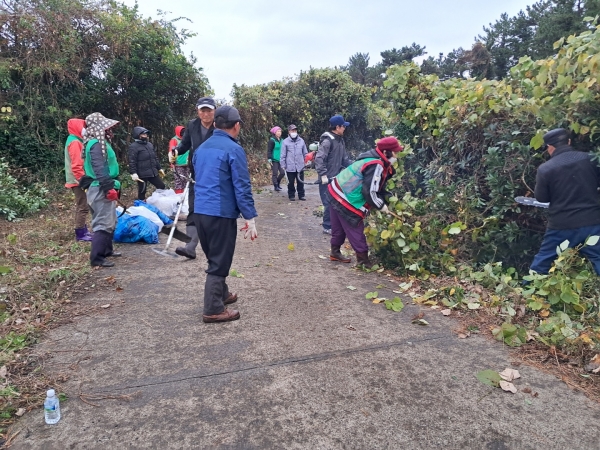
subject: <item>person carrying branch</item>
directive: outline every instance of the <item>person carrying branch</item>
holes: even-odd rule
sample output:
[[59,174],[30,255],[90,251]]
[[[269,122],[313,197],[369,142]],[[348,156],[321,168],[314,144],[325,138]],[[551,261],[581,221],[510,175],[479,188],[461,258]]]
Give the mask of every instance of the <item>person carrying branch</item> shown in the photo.
[[371,268],[372,264],[369,259],[367,242],[364,233],[364,220],[370,209],[375,209],[385,213],[389,213],[385,200],[390,194],[384,190],[386,182],[395,172],[393,164],[396,160],[394,154],[403,150],[396,137],[391,136],[378,140],[375,149],[360,154],[357,160],[338,174],[328,185],[328,194],[331,210],[330,214],[331,222],[331,247],[330,260],[346,263],[350,263],[352,259],[344,257],[341,251],[341,247],[347,237],[356,254],[357,264],[367,268]]

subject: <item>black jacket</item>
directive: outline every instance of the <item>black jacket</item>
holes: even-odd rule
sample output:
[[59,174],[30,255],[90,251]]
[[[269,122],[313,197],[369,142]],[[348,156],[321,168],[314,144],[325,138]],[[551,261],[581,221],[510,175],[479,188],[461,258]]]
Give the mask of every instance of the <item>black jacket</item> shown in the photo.
[[153,146],[150,142],[144,142],[138,139],[141,132],[145,128],[139,127],[135,127],[132,134],[135,140],[130,146],[128,151],[129,165],[129,170],[130,174],[136,173],[141,178],[150,178],[158,176],[161,167],[155,150]]
[[348,167],[352,162],[347,153],[343,137],[331,132],[324,132],[321,136],[317,153],[315,157],[315,166],[320,179],[324,174],[330,179],[338,175],[342,169]]
[[185,129],[184,134],[181,141],[176,148],[179,155],[181,155],[188,151],[190,152],[188,158],[188,163],[192,179],[195,176],[192,161],[194,151],[207,139],[212,136],[214,129],[214,124],[210,128],[203,139],[201,130],[202,126],[199,117],[190,121]]
[[541,202],[550,202],[548,226],[549,229],[571,229],[600,224],[600,197],[598,190],[600,183],[600,169],[597,163],[591,160],[591,155],[587,153],[578,151],[567,145],[563,145],[556,148],[550,160],[544,163],[538,168],[535,191],[535,198]]

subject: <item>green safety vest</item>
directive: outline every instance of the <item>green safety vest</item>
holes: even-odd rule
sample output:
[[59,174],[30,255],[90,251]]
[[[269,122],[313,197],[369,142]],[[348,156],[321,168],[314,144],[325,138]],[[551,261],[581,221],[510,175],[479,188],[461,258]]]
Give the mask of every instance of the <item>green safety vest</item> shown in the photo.
[[[188,164],[189,151],[186,151],[186,152],[182,154],[178,154],[177,158],[176,159],[175,165],[180,166],[187,166]],[[176,140],[178,144],[182,141],[181,140],[178,136],[173,136],[175,137],[171,138]]]
[[[116,155],[110,143],[106,142],[106,148],[107,154],[106,154],[109,176],[114,179],[114,189],[120,189],[120,182],[116,179],[119,174],[119,167]],[[93,139],[87,143],[85,150],[85,155],[84,168],[86,175],[94,179],[90,186],[99,186],[99,182],[93,170],[90,154],[90,150],[95,143],[99,143],[97,139]]]
[[282,140],[280,139],[279,141],[274,138],[270,139],[273,140],[275,144],[273,151],[273,155],[272,159],[277,162],[281,161],[280,160],[280,157]]
[[362,185],[364,177],[362,173],[362,169],[365,164],[371,161],[381,161],[376,158],[367,158],[356,161],[346,168],[335,177],[340,188],[343,192],[346,201],[358,210],[364,207],[366,201],[362,193]]
[[74,135],[69,135],[66,141],[64,149],[65,159],[65,175],[67,184],[77,184],[78,182],[73,173],[72,168],[72,163],[68,149],[69,146],[72,142],[77,141],[82,142],[81,139]]

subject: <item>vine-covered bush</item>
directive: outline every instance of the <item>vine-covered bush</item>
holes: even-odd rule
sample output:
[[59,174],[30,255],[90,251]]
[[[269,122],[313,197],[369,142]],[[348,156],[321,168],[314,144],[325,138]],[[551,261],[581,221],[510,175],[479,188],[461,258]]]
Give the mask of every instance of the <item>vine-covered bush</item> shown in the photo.
[[0,217],[4,217],[8,220],[13,220],[26,214],[34,212],[47,205],[49,201],[47,197],[48,191],[47,189],[37,184],[24,183],[11,174],[8,163],[2,158],[0,158]]

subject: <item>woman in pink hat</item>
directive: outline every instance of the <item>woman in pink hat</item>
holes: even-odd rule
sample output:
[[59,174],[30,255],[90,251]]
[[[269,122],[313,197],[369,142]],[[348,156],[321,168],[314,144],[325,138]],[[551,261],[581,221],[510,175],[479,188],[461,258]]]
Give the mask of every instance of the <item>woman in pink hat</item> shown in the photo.
[[272,171],[272,180],[275,191],[281,191],[280,183],[285,175],[285,171],[282,169],[280,163],[281,141],[282,130],[279,126],[275,126],[269,131],[272,135],[268,143],[268,160],[271,165]]

